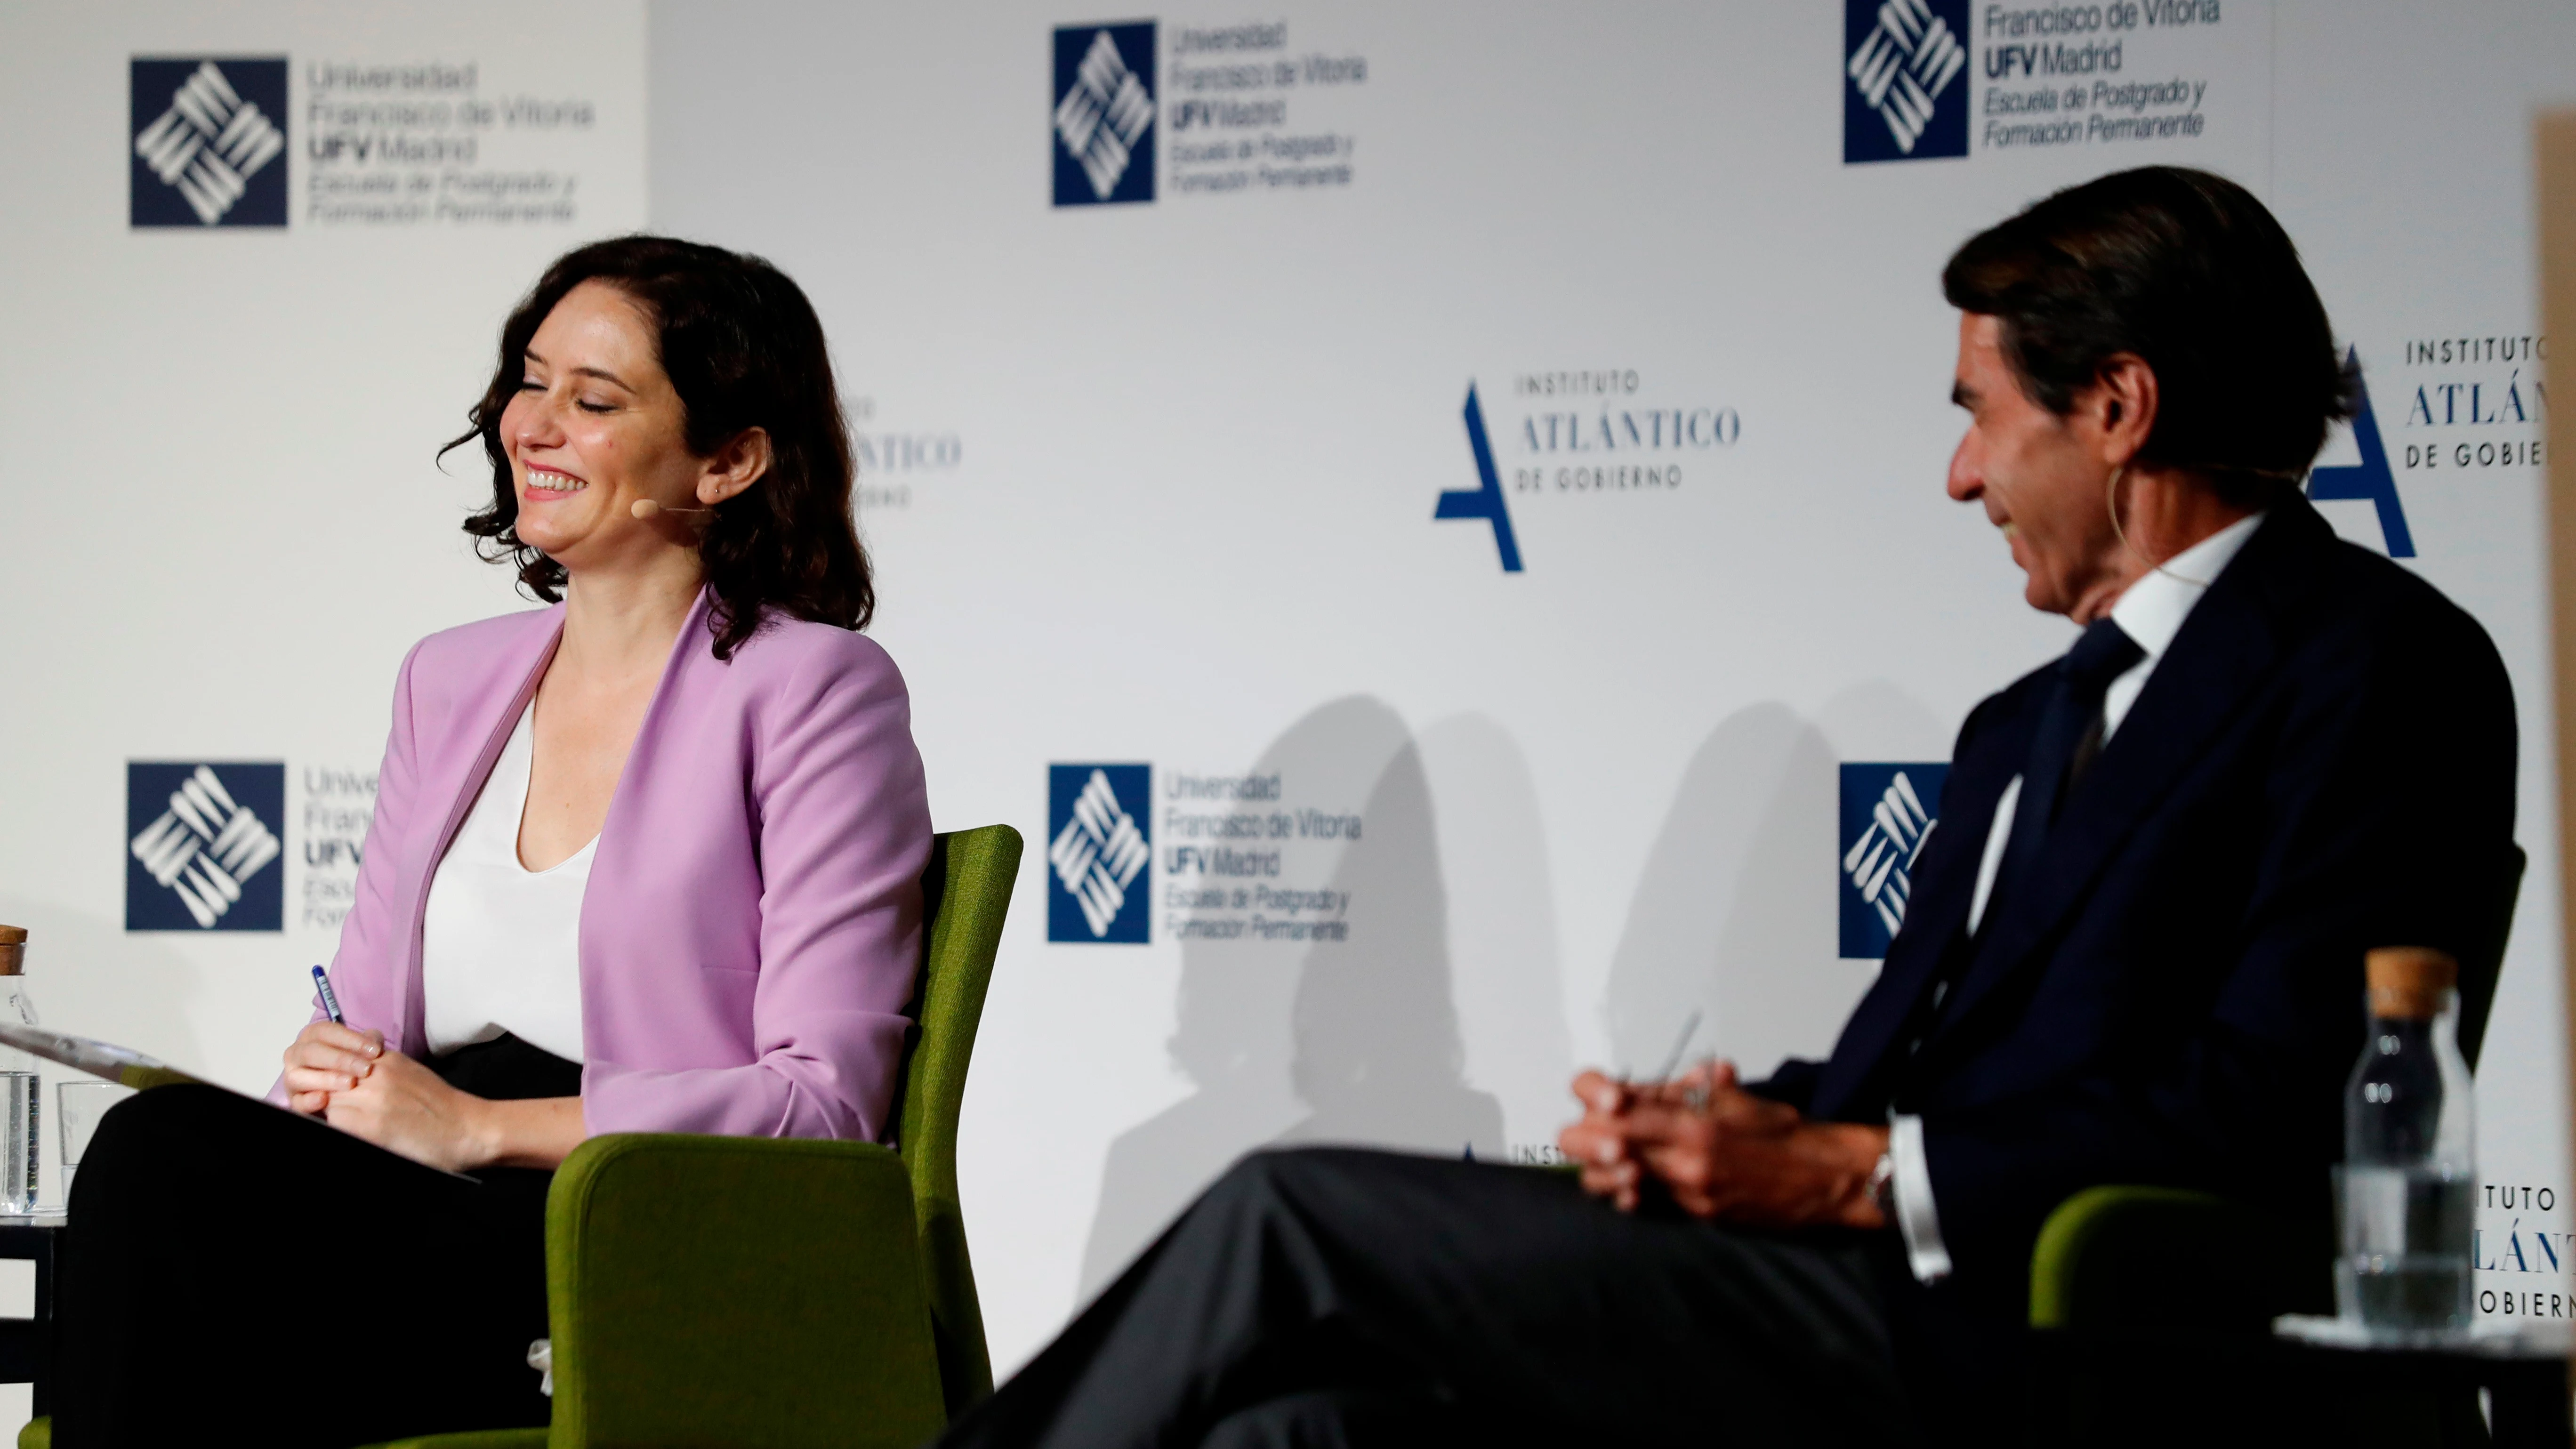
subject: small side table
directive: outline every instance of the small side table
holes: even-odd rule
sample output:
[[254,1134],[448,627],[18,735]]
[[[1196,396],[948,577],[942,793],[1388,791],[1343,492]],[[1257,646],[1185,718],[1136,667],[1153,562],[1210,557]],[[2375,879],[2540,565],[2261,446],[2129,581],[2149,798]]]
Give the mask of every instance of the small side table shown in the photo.
[[[2040,1443],[2167,1448],[2221,1444],[2476,1442],[2478,1393],[2484,1389],[2492,1412],[2488,1442],[2500,1449],[2570,1445],[2568,1342],[2563,1333],[2479,1334],[2459,1343],[2385,1346],[2240,1322],[2225,1326],[2149,1321],[2114,1328],[2034,1332],[2031,1421]],[[2454,1428],[2468,1432],[2461,1440],[2443,1437]]]
[[26,1383],[32,1386],[32,1412],[39,1417],[48,1414],[53,1328],[56,1239],[68,1218],[61,1213],[0,1217],[0,1259],[28,1259],[36,1265],[32,1318],[0,1318],[0,1383]]
[[2397,1380],[2435,1386],[2484,1389],[2490,1405],[2492,1443],[2497,1446],[2568,1445],[2573,1430],[2569,1381],[2570,1332],[2565,1320],[2503,1324],[2483,1320],[2475,1333],[2450,1341],[2394,1342],[2372,1340],[2361,1328],[2332,1318],[2288,1315],[2274,1321],[2274,1334],[2293,1364],[2303,1364],[2312,1372],[2348,1382]]

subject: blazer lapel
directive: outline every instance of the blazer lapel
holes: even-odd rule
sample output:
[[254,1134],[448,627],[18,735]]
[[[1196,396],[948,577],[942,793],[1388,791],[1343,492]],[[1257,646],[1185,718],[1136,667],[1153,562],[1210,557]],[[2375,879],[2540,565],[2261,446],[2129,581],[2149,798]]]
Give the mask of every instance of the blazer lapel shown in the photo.
[[[1949,944],[1965,927],[1975,882],[2001,793],[2027,751],[2036,719],[2036,704],[2023,709],[1954,763],[1911,896],[1911,907],[1890,946],[1879,976],[1847,1024],[1809,1102],[1814,1116],[1830,1119],[1851,1101],[1890,1046],[1937,970]],[[2033,692],[2033,701],[2044,700],[2044,692]]]
[[558,604],[543,612],[546,617],[492,661],[484,695],[461,711],[454,727],[461,738],[474,738],[478,726],[482,742],[476,753],[467,759],[462,775],[436,781],[423,800],[447,799],[449,808],[421,866],[417,893],[412,909],[402,1004],[405,1041],[425,1044],[425,1004],[422,988],[425,912],[436,872],[543,677],[562,635],[564,605]]
[[1955,1029],[2048,938],[2085,897],[2109,858],[2234,715],[2241,700],[2263,682],[2283,646],[2278,620],[2333,537],[2328,525],[2301,499],[2280,504],[2196,606],[2076,794],[2067,799],[2041,870],[2018,898],[2007,897],[1936,1028],[1935,1039]]
[[595,913],[588,909],[589,891],[617,891],[630,874],[622,854],[633,833],[625,824],[637,809],[636,796],[649,791],[683,679],[693,671],[721,671],[728,666],[713,656],[709,617],[713,603],[711,587],[702,586],[674,641],[630,748],[627,762],[612,793],[594,854],[582,918],[580,959],[585,963],[602,955],[587,949],[593,919],[606,923],[618,918],[621,910],[614,905]]

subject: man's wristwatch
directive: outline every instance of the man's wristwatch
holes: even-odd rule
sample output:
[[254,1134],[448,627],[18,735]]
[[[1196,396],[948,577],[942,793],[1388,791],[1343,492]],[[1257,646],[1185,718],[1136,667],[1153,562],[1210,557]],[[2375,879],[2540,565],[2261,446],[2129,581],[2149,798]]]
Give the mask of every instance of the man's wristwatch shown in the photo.
[[1895,1185],[1895,1161],[1891,1150],[1879,1156],[1867,1180],[1868,1195],[1889,1225],[1895,1225],[1898,1220]]

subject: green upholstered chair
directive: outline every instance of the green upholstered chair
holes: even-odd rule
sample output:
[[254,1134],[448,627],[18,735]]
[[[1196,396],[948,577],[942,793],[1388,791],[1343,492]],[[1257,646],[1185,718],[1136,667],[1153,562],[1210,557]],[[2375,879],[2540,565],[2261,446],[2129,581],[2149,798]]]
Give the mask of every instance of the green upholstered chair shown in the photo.
[[[954,1155],[969,1060],[1023,847],[1016,829],[991,826],[937,836],[924,882],[928,923],[924,968],[913,1013],[921,1028],[903,1080],[897,1150],[869,1144],[662,1134],[610,1134],[585,1141],[560,1169],[549,1194],[546,1229],[555,1398],[552,1428],[446,1434],[399,1442],[414,1449],[584,1449],[588,1446],[724,1445],[731,1449],[918,1445],[993,1386],[958,1194]],[[37,1419],[20,1435],[21,1449],[50,1449],[49,1421]]]
[[[2080,1424],[2060,1426],[2089,1435],[2102,1414],[2124,1414],[2141,1401],[2105,1381],[2136,1374],[2140,1335],[2181,1329],[2206,1334],[2263,1334],[2277,1314],[2334,1312],[2331,1234],[2288,1240],[2279,1222],[2258,1208],[2199,1191],[2109,1184],[2079,1191],[2053,1211],[2034,1246],[2028,1322],[2059,1351],[2046,1376],[2060,1402],[2042,1412],[2049,1419],[2071,1410]],[[2528,856],[2513,845],[2480,912],[2485,928],[2460,959],[2458,1040],[2473,1072],[2482,1046]],[[2089,1337],[2103,1341],[2108,1352],[2088,1356],[2069,1349]],[[2450,1406],[2401,1404],[2397,1411],[2447,1415]]]
[[[2330,1311],[2330,1242],[2315,1243],[2313,1258],[2283,1251],[2285,1244],[2264,1232],[2259,1216],[2210,1194],[2169,1188],[2101,1185],[2075,1194],[2053,1212],[2036,1243],[2032,1262],[2030,1323],[2039,1329],[2129,1328],[2151,1323],[2266,1323],[2279,1312]],[[2528,857],[2514,845],[2481,913],[2487,927],[2460,960],[2458,1037],[2461,1051],[2473,1071],[2478,1060]],[[2262,1267],[2253,1267],[2249,1247],[2259,1242]],[[2212,1275],[2216,1263],[2244,1270]]]

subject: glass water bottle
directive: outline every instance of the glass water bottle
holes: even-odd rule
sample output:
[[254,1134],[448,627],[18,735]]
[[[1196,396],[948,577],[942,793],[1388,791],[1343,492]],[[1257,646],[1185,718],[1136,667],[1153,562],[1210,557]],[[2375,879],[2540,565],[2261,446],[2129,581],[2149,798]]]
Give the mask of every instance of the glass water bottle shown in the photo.
[[[42,1076],[40,1060],[15,1048],[0,1046],[0,1215],[23,1216],[36,1211],[40,1177]],[[0,1021],[34,1027],[38,1021],[22,975],[27,932],[20,927],[0,926]]]
[[2367,955],[2369,1033],[2345,1097],[2345,1162],[2336,1172],[2340,1247],[2336,1274],[2339,1315],[2375,1329],[2410,1334],[2464,1331],[2472,1314],[2471,1257],[2475,1199],[2473,1080],[2457,1046],[2457,965],[2449,955],[2425,948],[2382,948]]

